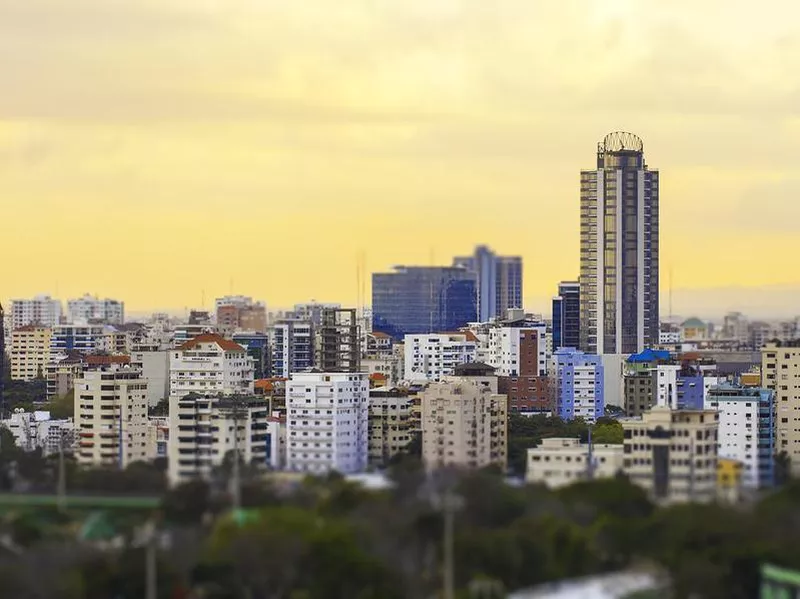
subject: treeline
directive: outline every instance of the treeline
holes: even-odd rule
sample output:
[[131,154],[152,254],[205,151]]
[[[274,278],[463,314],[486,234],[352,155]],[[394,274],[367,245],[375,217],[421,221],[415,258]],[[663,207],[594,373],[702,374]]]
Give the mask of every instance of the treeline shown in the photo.
[[[444,519],[440,507],[448,493],[461,500],[454,517],[455,584],[461,597],[469,597],[477,581],[493,581],[493,587],[510,591],[559,580],[642,565],[662,570],[675,598],[750,598],[758,595],[760,563],[769,562],[800,569],[800,552],[795,541],[800,533],[800,485],[793,483],[745,509],[719,505],[653,506],[640,489],[622,478],[581,483],[553,492],[539,486],[510,487],[498,471],[445,472],[429,477],[412,461],[392,469],[393,488],[371,492],[335,476],[284,486],[245,476],[242,512],[230,513],[230,496],[211,485],[196,481],[164,493],[158,524],[170,540],[158,550],[159,598],[202,597],[218,599],[327,598],[395,599],[435,597],[442,587]],[[54,517],[36,532],[6,516],[1,536],[23,550],[0,552],[0,597],[71,599],[144,598],[145,558],[137,530],[145,517],[143,513],[138,523],[120,519],[117,525],[118,542],[103,546],[76,539],[75,528]]]

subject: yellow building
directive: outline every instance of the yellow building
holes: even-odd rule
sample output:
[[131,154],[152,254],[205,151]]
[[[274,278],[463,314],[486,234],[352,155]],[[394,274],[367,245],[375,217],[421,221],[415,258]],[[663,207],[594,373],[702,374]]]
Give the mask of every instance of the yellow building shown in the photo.
[[740,382],[743,387],[761,387],[761,376],[760,372],[748,372],[746,373],[742,373],[740,377]]
[[719,413],[714,410],[672,410],[667,407],[657,406],[644,413],[642,419],[624,420],[622,424],[624,431],[624,471],[631,481],[646,490],[653,500],[661,503],[700,502],[711,502],[716,498],[717,480],[717,460]]
[[717,495],[719,500],[728,503],[735,503],[739,501],[742,482],[743,464],[741,461],[727,458],[718,458],[717,465]]
[[776,452],[786,451],[790,459],[792,474],[796,476],[800,475],[800,346],[796,344],[783,344],[767,343],[762,350],[762,365],[761,374],[763,387],[775,391],[776,413]]
[[16,380],[28,381],[45,376],[50,357],[51,329],[35,325],[28,325],[14,330],[11,335],[10,359],[11,373],[11,379]]

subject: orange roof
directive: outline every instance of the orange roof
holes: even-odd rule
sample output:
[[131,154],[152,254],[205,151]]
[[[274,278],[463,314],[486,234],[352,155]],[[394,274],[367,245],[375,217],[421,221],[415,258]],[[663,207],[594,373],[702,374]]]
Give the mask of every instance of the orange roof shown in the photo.
[[390,338],[390,335],[387,334],[383,332],[377,331],[375,331],[371,333],[372,336],[376,338]]
[[254,387],[257,389],[263,389],[266,391],[271,391],[273,387],[273,382],[268,379],[259,379],[254,382]]
[[47,327],[40,325],[30,324],[14,329],[13,333],[14,332],[30,332],[40,330],[47,330]]
[[372,380],[386,380],[387,376],[381,373],[371,373],[368,377]]
[[478,339],[473,332],[469,330],[465,330],[464,332],[467,341],[476,342],[478,341]]
[[222,350],[231,351],[244,352],[245,350],[242,346],[217,334],[211,333],[204,333],[193,338],[187,341],[177,348],[179,350],[187,350],[194,349],[199,343],[216,343]]

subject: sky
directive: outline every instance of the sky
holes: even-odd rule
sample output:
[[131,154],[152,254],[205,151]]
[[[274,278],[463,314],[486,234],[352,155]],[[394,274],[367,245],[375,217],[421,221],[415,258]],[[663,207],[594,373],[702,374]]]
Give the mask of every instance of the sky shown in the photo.
[[674,312],[709,314],[742,307],[774,315],[799,313],[800,276],[796,266],[800,228],[800,79],[800,8],[791,0],[765,0],[758,4],[736,0],[235,0],[0,0],[0,265],[0,299],[45,293],[67,298],[88,292],[124,300],[129,311],[206,306],[232,290],[280,307],[311,299],[354,303],[357,298],[357,256],[363,251],[368,273],[399,264],[445,264],[480,243],[525,258],[525,307],[546,312],[558,281],[577,276],[579,171],[594,166],[596,144],[610,131],[627,130],[643,137],[647,163],[661,172],[661,256],[663,307],[672,278]]

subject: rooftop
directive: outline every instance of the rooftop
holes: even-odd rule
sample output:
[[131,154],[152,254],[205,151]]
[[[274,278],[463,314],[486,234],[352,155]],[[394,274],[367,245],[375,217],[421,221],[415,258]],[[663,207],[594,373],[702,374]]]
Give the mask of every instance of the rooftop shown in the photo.
[[180,345],[177,349],[180,351],[192,350],[202,343],[214,343],[222,349],[226,351],[230,351],[245,352],[245,349],[240,345],[215,333],[204,333],[193,338]]

